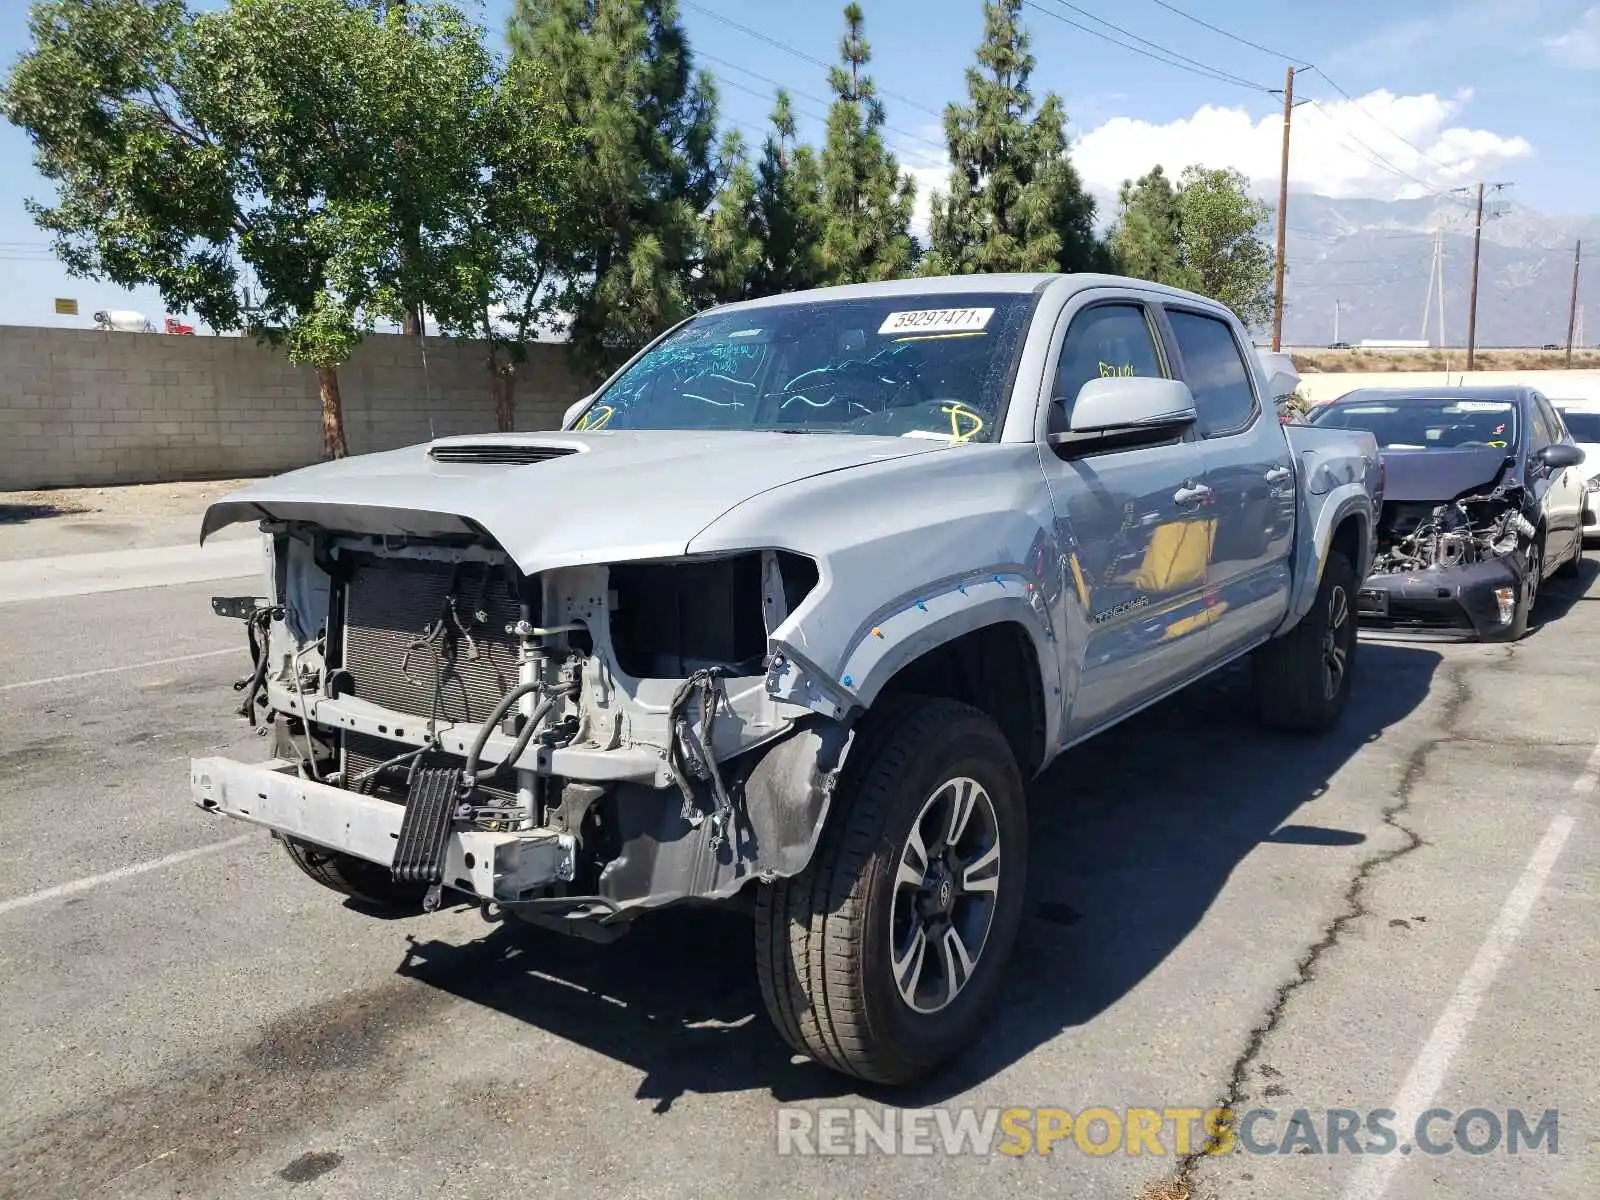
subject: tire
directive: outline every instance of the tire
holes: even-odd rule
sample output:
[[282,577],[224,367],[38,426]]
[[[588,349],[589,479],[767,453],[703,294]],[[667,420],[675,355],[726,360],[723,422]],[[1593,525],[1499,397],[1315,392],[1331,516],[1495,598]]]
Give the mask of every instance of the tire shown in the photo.
[[[902,1085],[924,1077],[975,1039],[996,1001],[1021,918],[1028,844],[1025,787],[1010,748],[993,721],[973,707],[942,699],[897,697],[868,712],[834,797],[827,825],[809,868],[800,875],[759,888],[756,899],[757,970],[765,1006],[782,1036],[795,1050],[834,1070],[877,1084]],[[953,846],[954,870],[940,862],[939,847],[958,788],[968,814]],[[969,975],[960,971],[944,930],[955,930],[974,967]],[[914,839],[924,848],[922,885],[916,883]],[[991,865],[995,887],[963,891],[962,879],[987,884]],[[903,961],[911,986],[903,992],[893,967]],[[920,930],[923,953],[912,954]]]
[[1527,571],[1523,589],[1515,605],[1512,621],[1505,640],[1515,642],[1526,636],[1531,620],[1531,615],[1541,589],[1544,548],[1543,536],[1530,545],[1527,558]]
[[1289,633],[1276,637],[1254,653],[1253,680],[1259,718],[1267,725],[1289,731],[1311,733],[1325,732],[1337,722],[1347,702],[1356,663],[1358,644],[1354,598],[1358,586],[1355,572],[1347,557],[1339,550],[1330,550],[1312,607]]
[[374,909],[389,912],[420,911],[426,888],[422,885],[397,883],[389,869],[372,862],[296,839],[282,837],[282,842],[290,858],[299,869],[322,886],[352,898]]

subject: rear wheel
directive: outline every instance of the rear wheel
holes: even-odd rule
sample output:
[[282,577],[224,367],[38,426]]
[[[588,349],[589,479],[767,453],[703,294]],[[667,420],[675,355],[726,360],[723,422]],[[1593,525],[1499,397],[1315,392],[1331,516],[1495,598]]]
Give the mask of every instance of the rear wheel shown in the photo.
[[957,1053],[978,1034],[996,999],[1020,920],[1028,849],[1024,786],[1009,746],[991,719],[971,707],[946,700],[897,698],[869,715],[833,802],[827,829],[807,872],[761,889],[756,906],[757,962],[764,1003],[781,1034],[796,1050],[836,1070],[877,1083],[904,1084],[923,1076]]
[[1255,691],[1259,717],[1270,726],[1300,732],[1322,732],[1334,726],[1347,702],[1358,646],[1354,600],[1357,583],[1353,567],[1342,551],[1330,550],[1313,606],[1290,632],[1272,640],[1256,652],[1253,665]]
[[297,839],[282,837],[282,842],[290,858],[300,870],[324,887],[355,899],[375,909],[390,911],[420,910],[426,886],[396,882],[388,868],[348,854],[331,850]]

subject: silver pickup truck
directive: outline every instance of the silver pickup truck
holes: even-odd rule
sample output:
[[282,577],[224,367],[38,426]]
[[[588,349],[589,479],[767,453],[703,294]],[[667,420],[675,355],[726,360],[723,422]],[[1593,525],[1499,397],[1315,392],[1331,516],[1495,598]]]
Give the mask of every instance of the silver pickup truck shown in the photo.
[[268,827],[310,877],[369,906],[434,909],[443,901],[607,940],[650,909],[679,902],[743,902],[753,909],[761,987],[775,1025],[797,1050],[862,1079],[901,1084],[927,1073],[975,1036],[994,1001],[1022,912],[1028,854],[1027,783],[1064,750],[1246,654],[1264,720],[1308,732],[1330,727],[1347,701],[1357,650],[1352,598],[1370,563],[1381,470],[1371,435],[1279,424],[1260,363],[1235,316],[1199,295],[1108,275],[997,275],[918,279],[792,294],[705,311],[662,335],[568,413],[560,431],[459,437],[304,468],[229,495],[206,512],[201,536],[246,519],[263,530],[263,594],[212,602],[246,624],[253,661],[239,711],[270,737],[271,761],[193,760],[192,797],[204,809]]

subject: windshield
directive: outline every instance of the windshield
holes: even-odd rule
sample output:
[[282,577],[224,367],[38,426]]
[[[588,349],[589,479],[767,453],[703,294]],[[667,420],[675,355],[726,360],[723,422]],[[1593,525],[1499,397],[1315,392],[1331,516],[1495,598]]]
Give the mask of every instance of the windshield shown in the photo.
[[984,442],[996,439],[1033,297],[1026,294],[972,292],[813,301],[706,314],[689,322],[653,347],[608,387],[575,423],[574,429],[780,430],[801,432],[905,436]]
[[1561,412],[1564,422],[1574,441],[1590,443],[1600,443],[1600,412],[1581,412],[1563,408]]
[[1509,401],[1432,398],[1405,398],[1397,400],[1356,400],[1335,402],[1321,407],[1310,416],[1310,424],[1372,432],[1381,448],[1397,450],[1503,448],[1517,445],[1519,433],[1516,405]]

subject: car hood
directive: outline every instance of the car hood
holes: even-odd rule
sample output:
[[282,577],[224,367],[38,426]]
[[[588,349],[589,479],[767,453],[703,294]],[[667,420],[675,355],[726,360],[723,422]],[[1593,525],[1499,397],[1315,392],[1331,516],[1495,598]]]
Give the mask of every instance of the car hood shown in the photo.
[[343,532],[425,537],[485,531],[528,573],[581,564],[684,555],[690,540],[730,509],[766,491],[825,473],[858,469],[947,448],[948,441],[901,437],[731,431],[597,431],[458,436],[397,450],[325,462],[255,483],[212,504],[203,517],[200,540],[231,523],[261,519],[301,521]]
[[1510,458],[1505,449],[1491,448],[1478,449],[1383,450],[1382,457],[1385,467],[1384,501],[1446,503],[1464,494],[1489,490],[1497,483]]

